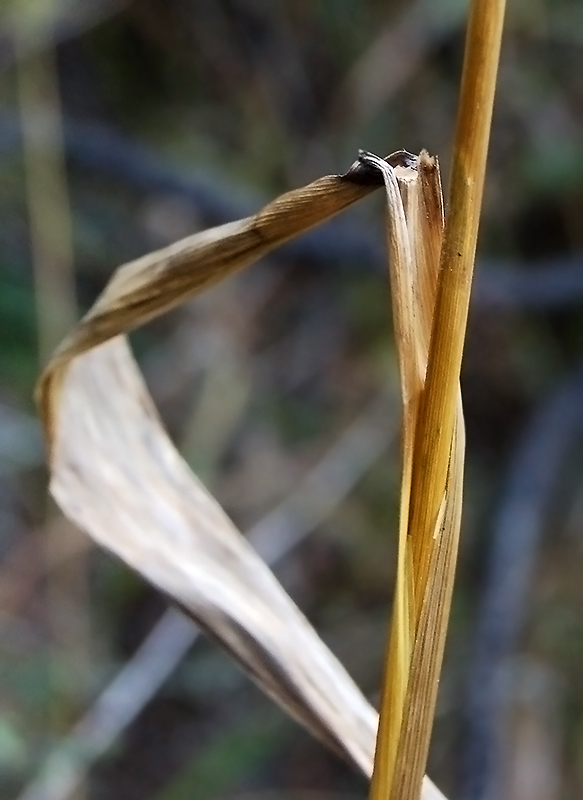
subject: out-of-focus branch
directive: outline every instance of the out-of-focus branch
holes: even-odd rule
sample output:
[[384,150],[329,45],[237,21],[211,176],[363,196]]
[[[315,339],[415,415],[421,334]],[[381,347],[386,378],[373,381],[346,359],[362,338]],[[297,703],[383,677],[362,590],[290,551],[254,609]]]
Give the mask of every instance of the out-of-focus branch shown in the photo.
[[467,731],[464,740],[462,800],[495,800],[500,797],[499,784],[504,758],[504,713],[510,697],[506,681],[505,668],[516,651],[518,640],[523,627],[534,568],[551,505],[561,481],[562,467],[571,447],[580,439],[583,432],[583,368],[580,367],[535,413],[519,441],[505,481],[505,492],[493,525],[491,550],[485,578],[485,588],[479,611],[469,675],[466,704]]
[[58,81],[53,51],[48,51],[44,54],[22,61],[18,70],[18,88],[26,184],[26,198],[28,207],[30,235],[34,268],[38,343],[41,363],[45,361],[77,317],[74,284],[71,224],[63,139]]
[[[6,4],[0,17],[0,67],[4,67],[14,61],[29,57],[48,49],[52,49],[54,45],[79,35],[120,11],[127,4],[129,0],[94,0],[90,3],[80,0],[63,0],[39,4],[30,0],[22,0],[17,4]],[[27,40],[19,47],[14,47],[14,36],[25,31]]]
[[352,67],[338,91],[331,113],[332,119],[349,117],[355,127],[360,126],[386,106],[389,101],[407,82],[423,62],[424,58],[446,38],[463,25],[466,11],[465,5],[457,2],[443,2],[437,5],[431,0],[418,0],[407,5],[398,20],[391,20]]
[[[60,96],[54,51],[48,42],[44,51],[29,55],[29,30],[23,26],[16,26],[15,45],[19,60],[16,76],[22,132],[26,190],[34,279],[38,350],[40,363],[44,363],[61,339],[77,318],[70,210],[62,131]],[[85,604],[87,588],[84,557],[80,556],[60,569],[50,570],[46,590],[47,621],[51,632],[53,649],[49,675],[52,682],[51,723],[58,732],[66,705],[71,703],[75,706],[87,677],[89,639]],[[43,542],[45,557],[49,565],[61,562],[63,551],[70,552],[70,538],[78,534],[71,523],[49,526]],[[63,661],[69,674],[69,683],[66,693],[58,682],[57,664]],[[50,501],[47,507],[48,517],[55,514]],[[48,2],[49,11],[57,6]]]
[[[162,617],[132,657],[104,690],[67,738],[48,758],[40,776],[25,788],[18,800],[67,800],[83,780],[88,770],[109,748],[145,707],[179,663],[199,635],[197,628],[177,610],[170,609]],[[397,430],[387,422],[397,419],[397,414],[389,414],[390,400],[384,392],[338,439],[287,498],[252,527],[247,534],[250,541],[268,563],[274,565],[282,559],[337,508],[371,466],[376,462],[394,438]]]

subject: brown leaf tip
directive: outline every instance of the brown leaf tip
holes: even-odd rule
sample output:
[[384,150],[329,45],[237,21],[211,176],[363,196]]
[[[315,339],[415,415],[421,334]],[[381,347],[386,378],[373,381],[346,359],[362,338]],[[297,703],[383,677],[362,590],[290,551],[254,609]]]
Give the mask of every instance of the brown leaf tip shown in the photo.
[[[342,179],[355,183],[363,185],[383,185],[383,180],[382,174],[372,161],[380,158],[364,150],[359,150],[359,157],[351,166],[347,173],[341,176]],[[417,169],[419,158],[405,149],[401,149],[386,156],[384,160],[394,168],[401,167],[413,169]]]
[[[418,169],[418,156],[408,151],[403,149],[386,156],[384,160],[394,168],[399,167],[414,169]],[[365,155],[364,151],[361,151],[361,154]]]

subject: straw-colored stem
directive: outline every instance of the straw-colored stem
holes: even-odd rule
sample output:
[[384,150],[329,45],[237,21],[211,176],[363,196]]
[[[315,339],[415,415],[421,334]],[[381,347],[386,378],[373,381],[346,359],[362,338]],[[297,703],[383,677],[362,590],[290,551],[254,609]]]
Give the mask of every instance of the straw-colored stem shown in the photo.
[[[468,24],[463,74],[453,154],[449,201],[442,249],[438,288],[425,387],[421,400],[415,443],[415,464],[412,487],[409,531],[412,539],[417,587],[425,587],[431,549],[426,545],[432,535],[443,497],[456,411],[456,397],[461,365],[479,223],[504,14],[505,0],[473,0]],[[420,613],[423,590],[417,593],[417,620]]]
[[[457,549],[463,473],[463,421],[459,399],[459,382],[477,238],[505,6],[504,0],[473,0],[467,28],[465,58],[453,154],[449,204],[441,254],[426,373],[415,424],[407,536],[411,550],[413,603],[411,625],[414,635],[404,706],[395,701],[395,687],[401,687],[403,676],[386,674],[370,800],[418,800],[427,757],[448,620]],[[395,723],[386,718],[392,713],[401,720],[398,742],[386,740],[395,736]],[[393,641],[387,667],[394,669],[398,661]],[[393,616],[393,626],[400,615]]]

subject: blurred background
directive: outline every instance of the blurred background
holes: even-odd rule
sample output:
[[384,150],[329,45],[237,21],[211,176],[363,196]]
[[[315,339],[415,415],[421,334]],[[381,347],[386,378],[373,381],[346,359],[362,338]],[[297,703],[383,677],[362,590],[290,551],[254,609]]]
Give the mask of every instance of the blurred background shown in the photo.
[[[271,1],[262,0],[5,0],[0,15],[0,795],[21,800],[243,800],[360,798],[366,784],[268,702],[221,652],[173,615],[157,592],[67,524],[46,497],[44,457],[32,395],[37,371],[68,328],[94,300],[117,265],[207,226],[244,216],[278,193],[331,172],[345,172],[361,147],[383,155],[402,147],[439,155],[446,191],[467,4],[461,0]],[[428,772],[451,800],[568,800],[583,796],[583,313],[583,8],[574,0],[512,0],[508,12],[463,377],[468,444],[464,518],[458,578]],[[273,567],[283,583],[371,700],[376,701],[393,578],[399,479],[399,397],[384,256],[381,192],[345,215],[134,335],[133,345],[157,405],[182,454],[243,531],[277,547],[278,530],[293,530],[298,541]]]

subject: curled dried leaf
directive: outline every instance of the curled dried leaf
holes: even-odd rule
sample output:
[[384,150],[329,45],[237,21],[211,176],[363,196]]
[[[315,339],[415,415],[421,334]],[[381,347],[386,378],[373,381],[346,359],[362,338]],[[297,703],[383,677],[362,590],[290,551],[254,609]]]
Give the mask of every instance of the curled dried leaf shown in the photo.
[[[377,716],[338,661],[332,655],[274,577],[180,457],[167,436],[141,378],[123,334],[244,267],[295,236],[330,218],[380,185],[378,173],[359,161],[343,176],[329,176],[280,197],[252,217],[200,233],[120,268],[90,311],[60,346],[38,382],[38,400],[49,452],[52,493],[66,515],[103,546],[118,555],[182,607],[229,652],[270,696],[332,749],[347,756],[364,774],[371,775]],[[439,800],[441,793],[425,778],[423,800]],[[401,151],[387,158],[395,165],[411,162],[411,155]]]

